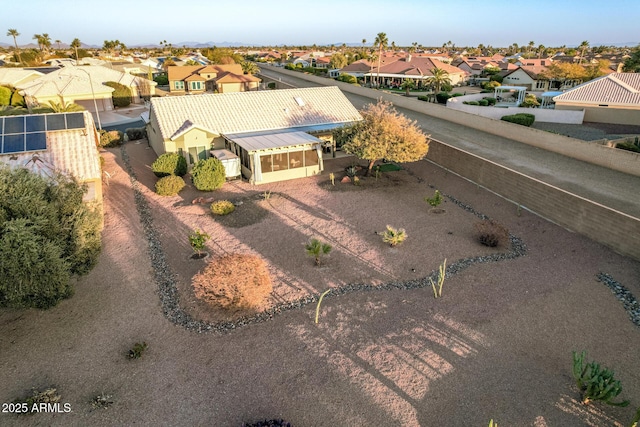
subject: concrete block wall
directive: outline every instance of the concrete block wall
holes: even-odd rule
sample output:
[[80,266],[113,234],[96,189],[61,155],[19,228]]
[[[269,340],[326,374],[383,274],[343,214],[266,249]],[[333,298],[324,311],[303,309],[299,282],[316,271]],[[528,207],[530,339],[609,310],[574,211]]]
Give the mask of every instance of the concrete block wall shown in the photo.
[[408,98],[401,95],[392,94],[308,74],[277,68],[277,72],[303,79],[322,85],[334,85],[346,92],[370,98],[374,101],[380,98],[391,102],[397,106],[462,125],[488,133],[500,136],[583,161],[640,177],[640,154],[612,148],[544,131],[493,119],[478,116],[464,112],[448,109],[444,106],[421,101],[414,98]]
[[444,143],[432,139],[427,159],[488,189],[523,207],[570,230],[581,234],[607,246],[621,254],[640,260],[640,220],[625,214],[553,186]]

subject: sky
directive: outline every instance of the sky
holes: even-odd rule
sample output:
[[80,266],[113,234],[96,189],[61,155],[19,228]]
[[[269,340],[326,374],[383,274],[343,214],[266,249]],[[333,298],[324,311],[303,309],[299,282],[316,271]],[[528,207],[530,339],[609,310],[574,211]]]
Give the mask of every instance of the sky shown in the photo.
[[[628,43],[635,47],[639,42],[640,0],[595,1],[591,0],[440,0],[366,0],[271,0],[214,1],[210,0],[154,0],[150,1],[122,0],[97,1],[93,0],[0,0],[5,34],[9,28],[19,30],[18,45],[33,43],[33,35],[47,33],[53,42],[58,39],[67,44],[77,37],[85,44],[102,46],[105,40],[119,40],[129,46],[159,43],[164,40],[178,47],[184,42],[236,42],[248,45],[321,45],[372,42],[378,33],[385,32],[389,41],[399,46],[409,46],[415,42],[424,46],[440,46],[450,41],[456,46],[491,46],[528,45],[532,40],[536,47],[541,44],[548,47],[575,46],[586,40],[592,46]],[[13,37],[5,36],[0,41],[13,45]]]

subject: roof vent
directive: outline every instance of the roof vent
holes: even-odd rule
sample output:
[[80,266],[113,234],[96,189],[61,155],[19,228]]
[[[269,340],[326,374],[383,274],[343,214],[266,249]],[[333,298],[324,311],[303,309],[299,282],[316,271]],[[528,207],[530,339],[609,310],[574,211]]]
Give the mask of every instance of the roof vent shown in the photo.
[[302,106],[306,105],[305,104],[301,97],[296,97],[294,98],[297,104],[302,107]]

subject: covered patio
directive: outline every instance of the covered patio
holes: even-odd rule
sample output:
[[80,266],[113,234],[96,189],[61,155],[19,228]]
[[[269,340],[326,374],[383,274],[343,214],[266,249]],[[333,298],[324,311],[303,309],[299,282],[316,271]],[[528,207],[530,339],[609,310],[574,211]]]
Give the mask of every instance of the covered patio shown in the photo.
[[495,88],[494,95],[496,99],[496,107],[517,107],[524,101],[526,93],[526,87],[518,86],[499,86]]
[[261,184],[317,175],[323,170],[322,151],[323,141],[303,131],[297,131],[277,130],[271,131],[224,135],[228,149],[240,158],[242,174],[252,184]]

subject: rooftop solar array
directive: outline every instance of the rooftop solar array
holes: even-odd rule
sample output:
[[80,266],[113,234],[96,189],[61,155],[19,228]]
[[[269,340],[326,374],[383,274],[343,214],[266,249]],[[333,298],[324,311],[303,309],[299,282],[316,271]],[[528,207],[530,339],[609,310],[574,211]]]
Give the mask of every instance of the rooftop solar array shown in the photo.
[[11,116],[0,117],[0,154],[5,154],[45,150],[46,148],[46,132],[51,131],[81,129],[85,127],[84,115],[80,112],[74,113],[62,113],[39,115]]

